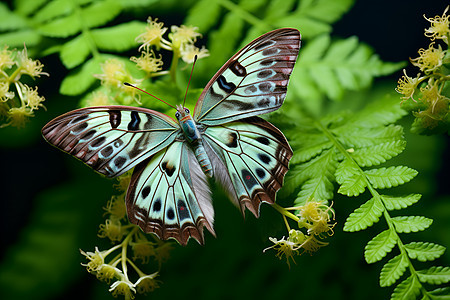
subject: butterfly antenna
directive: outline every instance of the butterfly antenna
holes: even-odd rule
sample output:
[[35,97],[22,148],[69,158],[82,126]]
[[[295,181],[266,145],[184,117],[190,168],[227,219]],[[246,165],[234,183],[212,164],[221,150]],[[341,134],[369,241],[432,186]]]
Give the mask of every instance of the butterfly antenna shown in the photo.
[[188,83],[186,90],[186,91],[183,103],[183,108],[185,107],[185,103],[189,87],[191,80],[192,75],[195,64],[197,60],[197,55],[195,55],[194,58],[193,64],[190,75]]
[[122,83],[127,86],[132,87],[151,96],[162,102],[175,109],[177,108],[175,107],[174,106],[159,98],[148,92],[133,85],[127,82]]

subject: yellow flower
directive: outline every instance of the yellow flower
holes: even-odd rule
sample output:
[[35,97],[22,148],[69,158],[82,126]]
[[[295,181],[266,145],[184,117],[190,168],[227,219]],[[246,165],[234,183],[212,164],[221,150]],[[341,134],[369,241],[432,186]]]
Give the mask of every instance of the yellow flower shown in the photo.
[[108,201],[107,206],[105,209],[107,213],[108,213],[115,218],[119,220],[124,218],[126,214],[125,196],[124,192],[123,194],[119,195],[112,196],[110,200]]
[[132,171],[129,171],[116,178],[117,182],[118,183],[113,185],[115,189],[121,192],[126,192],[127,190],[131,179]]
[[170,256],[170,252],[173,248],[173,244],[170,242],[160,242],[158,246],[155,250],[155,256],[156,258],[160,263],[168,260]]
[[403,69],[404,75],[398,80],[398,84],[396,89],[395,90],[399,93],[404,95],[405,96],[401,97],[402,99],[406,100],[410,98],[414,101],[416,101],[413,97],[415,90],[417,87],[419,83],[419,74],[414,78],[408,76],[405,69]]
[[314,252],[318,251],[321,247],[328,245],[328,243],[320,241],[313,235],[310,235],[301,246],[301,248],[305,250],[305,252],[307,252],[311,254]]
[[152,45],[156,46],[158,48],[162,47],[167,49],[169,43],[162,37],[167,30],[167,27],[162,27],[165,25],[161,22],[157,22],[158,19],[153,20],[150,16],[147,21],[146,31],[138,36],[135,41],[143,44],[139,48],[139,52],[143,48],[148,50]]
[[440,45],[438,45],[438,48],[434,48],[433,45],[435,43],[431,43],[428,49],[421,48],[418,52],[420,56],[414,59],[410,59],[411,63],[416,66],[420,68],[421,71],[428,73],[439,68],[442,64],[443,59],[446,53],[446,51],[442,49]]
[[119,269],[108,264],[103,264],[97,268],[96,273],[96,277],[100,280],[104,281],[108,283],[113,279],[115,278],[119,278],[123,277],[123,272]]
[[134,299],[134,295],[136,291],[133,284],[130,281],[126,280],[121,280],[114,282],[110,287],[109,291],[110,291],[115,298],[119,295],[123,295],[126,299]]
[[156,254],[154,244],[150,242],[145,239],[144,239],[132,244],[132,248],[134,255],[133,259],[135,260],[140,259],[144,264],[149,262],[149,257],[157,255]]
[[[20,71],[18,76],[20,76],[20,74],[26,74],[34,78],[36,75],[36,77],[40,77],[40,75],[44,75],[49,76],[49,74],[45,72],[42,72],[43,66],[38,60],[33,60],[30,58],[28,58],[27,50],[25,46],[23,50],[18,52],[17,59],[17,64]],[[18,80],[18,77],[17,79],[14,80]]]
[[146,293],[154,291],[155,289],[159,287],[158,281],[154,279],[154,278],[158,276],[158,272],[156,272],[150,275],[142,276],[136,281],[135,285],[137,288],[138,293],[142,294],[142,293],[146,294]]
[[169,35],[170,40],[171,38],[172,44],[175,48],[179,48],[184,44],[193,44],[197,39],[197,37],[201,37],[202,35],[198,32],[198,27],[181,25],[180,27],[173,25],[175,26],[171,26],[171,32]]
[[8,46],[5,46],[1,52],[0,50],[0,70],[6,69],[7,68],[11,68],[15,63],[13,57],[12,51],[8,50]]
[[80,249],[81,254],[83,254],[90,261],[86,264],[81,264],[82,266],[86,266],[88,271],[92,273],[98,271],[101,266],[104,265],[104,251],[100,252],[96,246],[95,248],[95,252],[84,252],[84,251]]
[[9,91],[9,89],[10,85],[6,82],[0,82],[0,102],[5,102],[9,100],[14,98],[14,92]]
[[8,112],[9,123],[6,125],[9,125],[20,128],[24,126],[29,117],[34,117],[34,113],[33,112],[30,108],[23,105],[24,106],[10,108]]
[[197,54],[197,59],[200,59],[209,56],[209,52],[204,46],[200,49],[195,46],[192,44],[184,44],[181,48],[180,50],[181,56],[184,62],[188,63],[192,63],[194,62],[194,58]]
[[300,248],[299,244],[288,239],[283,238],[279,240],[275,238],[269,237],[269,239],[274,245],[263,250],[263,252],[268,251],[266,250],[273,249],[277,251],[277,252],[276,256],[280,259],[282,259],[285,255],[288,266],[290,266],[290,258],[295,264],[294,255],[298,254],[298,249]]
[[115,218],[111,218],[106,220],[105,224],[100,224],[100,228],[98,236],[102,238],[107,237],[112,241],[120,241],[127,232],[128,231],[124,228],[119,220]]
[[450,31],[449,25],[450,25],[449,16],[446,15],[447,12],[449,8],[449,6],[447,6],[442,16],[436,16],[433,18],[426,18],[424,14],[425,19],[431,23],[431,27],[427,29],[425,29],[425,36],[429,37],[433,42],[436,39],[441,39],[446,43],[448,44],[448,39]]
[[86,101],[85,106],[100,106],[111,105],[110,97],[105,93],[100,91],[95,91],[90,94],[88,99]]
[[39,108],[39,107],[43,107],[45,106],[41,103],[46,100],[45,99],[45,98],[40,96],[37,92],[37,87],[34,89],[30,87],[25,84],[19,86],[23,87],[22,88],[21,94],[23,95],[23,100],[25,101],[27,106],[31,108],[31,110],[35,110]]
[[332,208],[326,205],[322,202],[313,201],[309,201],[303,206],[299,207],[298,213],[299,221],[299,226],[306,227],[308,230],[308,234],[320,235],[322,233],[331,231],[335,224],[329,223],[334,216]]
[[163,60],[162,62],[162,58],[161,54],[157,59],[153,51],[149,52],[149,50],[145,49],[141,54],[140,58],[135,57],[131,57],[130,60],[136,63],[138,68],[150,74],[155,73],[162,70]]
[[130,77],[126,71],[124,63],[116,59],[109,59],[102,64],[101,67],[103,73],[93,75],[97,78],[100,79],[103,85],[110,86],[118,88],[122,88],[124,82]]

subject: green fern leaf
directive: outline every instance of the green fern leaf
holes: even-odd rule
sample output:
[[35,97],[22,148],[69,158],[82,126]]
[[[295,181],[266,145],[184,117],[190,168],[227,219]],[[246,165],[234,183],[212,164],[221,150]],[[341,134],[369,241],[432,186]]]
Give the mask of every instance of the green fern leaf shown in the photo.
[[347,123],[346,125],[332,130],[331,131],[336,135],[339,142],[347,146],[356,148],[377,145],[403,139],[403,128],[398,125],[391,125],[384,127],[378,127],[364,128],[356,127],[356,129],[352,123]]
[[27,16],[36,12],[40,9],[42,8],[42,6],[49,0],[37,0],[33,1],[25,0],[15,0],[14,3],[16,7],[16,13],[20,15]]
[[393,167],[375,169],[364,171],[368,179],[374,188],[380,188],[378,189],[389,188],[394,187],[408,182],[418,174],[416,170],[409,168],[405,166],[391,166]]
[[40,33],[46,36],[63,38],[71,36],[81,31],[81,23],[80,19],[75,14],[70,15],[55,19],[38,27]]
[[392,220],[398,233],[406,233],[422,231],[427,228],[432,224],[433,220],[422,216],[398,216],[400,217],[396,217],[392,218]]
[[160,0],[117,0],[120,5],[121,5],[122,9],[127,9],[140,8],[142,7],[147,8],[147,6],[148,6],[159,1]]
[[27,28],[27,25],[26,20],[14,12],[13,12],[8,8],[6,4],[2,3],[0,3],[0,31],[7,31],[19,29]]
[[444,287],[442,288],[438,288],[429,292],[430,295],[432,295],[432,299],[441,300],[450,300],[450,287]]
[[122,51],[130,49],[138,45],[135,40],[137,36],[145,30],[146,23],[135,21],[133,21],[128,23],[124,23],[111,27],[99,29],[95,29],[90,32],[98,48],[103,50],[114,51]]
[[408,244],[404,245],[409,257],[412,259],[416,259],[423,262],[428,261],[434,260],[434,259],[438,258],[445,252],[446,248],[440,245],[432,243],[426,242],[413,242]]
[[423,270],[417,271],[419,279],[422,282],[436,285],[450,282],[450,267],[434,266],[426,270]]
[[420,200],[421,196],[420,194],[412,194],[405,196],[401,197],[397,197],[385,195],[381,195],[381,198],[383,202],[388,210],[399,210],[407,207],[415,203]]
[[190,9],[184,23],[188,25],[194,25],[198,27],[200,32],[206,32],[213,26],[214,26],[217,21],[220,17],[221,7],[219,4],[219,2],[207,0],[202,0],[196,2],[194,6]]
[[[270,20],[274,21],[278,21],[279,19],[283,18],[291,12],[295,7],[297,1],[295,0],[273,0],[268,3],[268,4],[265,17],[265,20],[270,21]],[[273,22],[268,22],[271,23]]]
[[25,30],[15,31],[2,34],[0,34],[0,37],[1,45],[8,45],[11,47],[23,47],[24,43],[25,43],[27,47],[33,46],[38,44],[41,40],[41,36],[35,31],[33,30],[29,30]]
[[347,219],[344,225],[344,231],[352,232],[357,231],[363,230],[371,226],[378,221],[383,212],[384,208],[380,200],[375,198],[372,198],[363,204],[352,213],[350,215]]
[[118,15],[120,14],[121,10],[121,5],[115,0],[102,0],[91,3],[92,4],[82,9],[82,19],[85,27],[91,28],[103,25],[112,20]]
[[420,293],[421,284],[418,281],[416,276],[410,276],[399,284],[397,286],[394,290],[394,291],[391,297],[391,300],[397,300],[416,299],[416,298]]
[[389,286],[393,284],[402,276],[409,264],[407,259],[404,254],[399,254],[393,258],[388,261],[383,267],[381,271],[380,278],[380,286],[385,287]]
[[79,65],[84,62],[90,53],[89,41],[86,39],[85,35],[80,35],[75,38],[71,40],[63,45],[60,51],[60,56],[61,60],[65,66],[69,69],[71,69]]
[[49,2],[44,6],[36,12],[36,13],[33,17],[33,21],[39,24],[45,23],[55,19],[61,17],[71,14],[73,12],[74,8],[73,2],[69,0],[55,0]]
[[336,175],[336,181],[341,185],[338,191],[338,193],[349,196],[356,196],[360,194],[366,189],[367,183],[363,175],[359,170],[354,164],[354,163],[346,159],[342,162],[341,162],[336,170],[335,177]]
[[370,147],[366,147],[358,149],[351,153],[352,158],[357,162],[359,166],[364,167],[369,167],[383,163],[399,154],[404,150],[406,143],[404,140],[398,140],[376,145]]
[[86,91],[97,79],[92,75],[101,73],[100,63],[107,59],[100,59],[92,58],[85,63],[80,69],[70,73],[69,75],[65,77],[61,84],[60,93],[66,95],[79,95]]
[[331,141],[323,134],[318,133],[312,134],[305,133],[299,138],[293,137],[293,142],[290,144],[296,149],[290,163],[294,164],[301,163],[309,160],[315,156],[321,153],[323,150],[331,148],[333,145]]
[[385,257],[387,253],[391,251],[397,242],[395,232],[389,229],[382,232],[376,236],[366,245],[364,255],[368,264],[373,263],[378,261]]

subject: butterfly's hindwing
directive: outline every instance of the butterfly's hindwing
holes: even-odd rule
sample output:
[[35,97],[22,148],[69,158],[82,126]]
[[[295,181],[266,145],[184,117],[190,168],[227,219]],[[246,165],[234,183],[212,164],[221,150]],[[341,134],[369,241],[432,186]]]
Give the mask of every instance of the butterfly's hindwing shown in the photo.
[[138,165],[134,170],[126,198],[128,217],[131,222],[137,224],[147,233],[152,232],[163,239],[174,238],[184,246],[187,242],[191,236],[203,244],[203,225],[213,234],[212,224],[214,214],[206,178],[189,146],[182,142],[174,142],[173,144]]
[[268,122],[258,117],[253,117],[220,126],[208,127],[204,134],[206,149],[213,163],[215,177],[225,188],[231,198],[243,209],[245,206],[257,216],[259,215],[259,207],[261,202],[274,203],[276,192],[282,187],[284,176],[288,169],[288,164],[293,152],[283,134],[275,127]]
[[49,122],[42,130],[43,137],[53,145],[81,160],[98,172],[109,177],[119,176],[143,160],[171,144],[179,132],[179,126],[173,119],[161,113],[146,109],[122,106],[112,106],[108,107],[95,107],[79,109],[63,115]]
[[290,75],[295,64],[300,46],[300,33],[295,29],[284,28],[270,32],[255,40],[241,50],[224,65],[211,80],[205,88],[196,105],[194,115],[197,121],[206,125],[217,125],[248,117],[266,113],[276,110],[283,104]]

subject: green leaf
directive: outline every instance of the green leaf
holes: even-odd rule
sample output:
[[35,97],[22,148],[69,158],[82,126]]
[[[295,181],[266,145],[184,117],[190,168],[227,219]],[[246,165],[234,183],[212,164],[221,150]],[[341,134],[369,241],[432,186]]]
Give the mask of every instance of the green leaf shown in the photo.
[[188,14],[183,24],[196,26],[199,28],[199,32],[206,32],[215,25],[217,21],[220,17],[221,7],[218,1],[214,1],[206,0],[202,0],[196,2],[194,6],[190,9]]
[[391,142],[395,140],[403,140],[403,128],[398,125],[391,125],[384,127],[372,127],[368,128],[362,127],[356,127],[355,129],[355,124],[350,122],[345,125],[331,130],[337,137],[340,143],[344,144],[348,147],[355,147],[353,148],[366,147]]
[[42,23],[47,22],[56,18],[66,16],[73,12],[74,8],[73,2],[69,0],[55,0],[49,2],[43,7],[37,11],[33,17],[33,21],[37,23]]
[[419,279],[422,282],[436,285],[450,282],[450,267],[434,266],[426,270],[423,270],[417,271]]
[[387,253],[391,251],[397,242],[395,232],[389,229],[382,232],[376,236],[366,245],[364,255],[368,264],[373,263],[378,261],[385,257]]
[[391,300],[399,300],[416,299],[416,297],[420,294],[420,290],[421,286],[417,279],[416,280],[416,276],[410,276],[399,284],[394,290],[394,291],[391,297]]
[[120,4],[122,8],[123,9],[140,8],[149,6],[154,3],[158,3],[160,1],[158,0],[117,0]]
[[427,228],[432,224],[433,220],[422,216],[398,216],[400,217],[396,217],[392,218],[392,220],[398,233],[406,233],[422,231]]
[[381,271],[380,278],[380,286],[383,287],[389,286],[393,284],[402,276],[409,264],[407,259],[404,254],[399,254],[393,258],[388,261],[383,267]]
[[61,60],[65,66],[69,69],[71,69],[79,65],[84,62],[90,53],[89,41],[85,37],[85,35],[80,35],[75,38],[71,40],[63,45],[60,51],[60,56]]
[[81,21],[77,15],[74,14],[55,19],[38,27],[39,32],[46,36],[64,38],[75,34],[81,31]]
[[441,300],[450,300],[450,287],[442,287],[444,288],[440,288],[430,291],[429,294],[433,295],[432,299]]
[[353,162],[346,159],[340,163],[337,169],[335,174],[337,182],[341,185],[338,191],[338,193],[349,196],[356,196],[364,192],[367,185],[366,181],[363,174],[361,174],[360,169],[356,166],[355,166]]
[[72,71],[69,75],[65,77],[61,84],[60,93],[66,95],[79,95],[86,91],[97,79],[92,75],[101,73],[101,69],[100,64],[107,59],[104,56],[98,59],[93,58],[87,61],[80,69]]
[[388,210],[399,210],[407,207],[419,201],[422,195],[418,194],[411,194],[406,196],[401,197],[397,197],[385,195],[381,195],[381,198],[385,205]]
[[22,30],[20,31],[15,31],[2,34],[0,34],[0,37],[1,45],[8,45],[11,47],[23,47],[24,43],[25,43],[27,47],[37,45],[41,40],[41,36],[36,32],[32,30]]
[[291,160],[290,163],[295,164],[307,161],[319,154],[322,153],[323,150],[331,148],[334,144],[322,133],[303,133],[299,127],[298,132],[302,135],[299,137],[293,136],[291,144],[295,149],[295,151]]
[[443,246],[437,244],[426,242],[411,242],[411,243],[404,245],[409,257],[412,259],[416,259],[423,262],[433,260],[441,256],[445,252],[446,248]]
[[120,14],[121,10],[121,5],[115,0],[105,0],[101,1],[97,1],[86,7],[82,11],[82,18],[84,26],[91,28],[103,25],[112,20],[118,15]]
[[118,51],[116,52],[127,50],[137,46],[138,44],[135,40],[137,36],[145,30],[146,23],[135,21],[133,21],[128,23],[124,23],[111,27],[104,28],[100,29],[95,29],[91,31],[91,34],[94,39],[95,43],[99,49],[113,51]]
[[9,31],[11,30],[20,29],[28,27],[25,19],[21,17],[21,16],[10,10],[9,9],[7,5],[3,3],[0,3],[0,31]]
[[350,153],[353,159],[357,162],[359,166],[364,167],[369,167],[383,163],[401,153],[404,149],[406,145],[406,141],[402,140],[397,140],[393,141],[371,146],[357,149]]
[[23,15],[27,16],[36,12],[40,9],[41,9],[43,5],[48,1],[46,0],[37,0],[33,1],[25,0],[15,0],[14,3],[16,7],[16,13],[20,15]]
[[381,189],[394,187],[408,182],[418,174],[416,170],[409,168],[405,166],[391,166],[393,167],[375,169],[364,171],[368,179],[374,188],[379,188]]
[[380,200],[376,198],[372,198],[363,204],[352,213],[350,215],[347,219],[344,225],[344,231],[352,232],[357,231],[363,230],[371,226],[375,223],[379,221],[379,217],[383,214],[384,208]]

